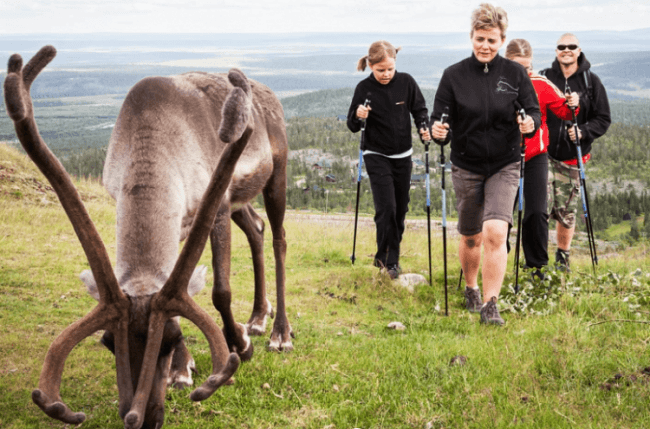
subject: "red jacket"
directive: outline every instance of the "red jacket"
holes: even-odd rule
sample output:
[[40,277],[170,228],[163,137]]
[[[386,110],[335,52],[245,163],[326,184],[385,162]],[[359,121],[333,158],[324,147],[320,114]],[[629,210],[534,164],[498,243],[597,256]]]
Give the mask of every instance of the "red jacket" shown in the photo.
[[[525,162],[540,154],[546,152],[549,144],[549,135],[547,123],[547,109],[549,109],[559,118],[566,120],[572,120],[572,113],[565,101],[565,97],[559,89],[549,80],[545,77],[531,72],[528,72],[537,95],[541,112],[541,126],[532,139],[526,139],[526,145]],[[579,111],[579,106],[576,110],[576,116]]]

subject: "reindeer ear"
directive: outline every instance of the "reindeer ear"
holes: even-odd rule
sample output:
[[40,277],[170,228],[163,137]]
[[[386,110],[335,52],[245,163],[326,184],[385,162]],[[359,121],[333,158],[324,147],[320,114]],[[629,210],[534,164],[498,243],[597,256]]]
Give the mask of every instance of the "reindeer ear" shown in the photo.
[[84,270],[79,276],[82,281],[86,286],[89,294],[95,299],[99,302],[100,298],[99,292],[97,286],[97,284],[91,270]]
[[228,78],[232,85],[236,87],[240,88],[244,91],[246,95],[250,96],[251,92],[251,87],[249,82],[247,78],[243,72],[236,68],[232,68],[228,74]]
[[221,125],[219,131],[219,137],[223,142],[228,143],[236,141],[240,138],[251,121],[252,111],[252,104],[251,87],[245,75],[239,70],[233,69],[228,73],[228,78],[234,87],[230,92],[222,108],[222,112]]
[[188,296],[192,297],[198,294],[205,286],[206,279],[207,267],[202,265],[196,267],[188,285]]

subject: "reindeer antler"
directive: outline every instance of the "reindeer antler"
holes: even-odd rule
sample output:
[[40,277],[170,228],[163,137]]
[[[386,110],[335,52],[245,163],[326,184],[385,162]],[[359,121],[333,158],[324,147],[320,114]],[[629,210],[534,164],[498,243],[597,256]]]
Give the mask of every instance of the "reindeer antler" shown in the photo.
[[250,87],[244,73],[230,71],[235,74],[238,86],[230,92],[222,110],[222,124],[218,135],[227,135],[231,138],[236,135],[240,135],[235,143],[226,147],[214,171],[209,185],[205,192],[185,244],[167,281],[159,293],[152,298],[147,342],[141,371],[131,410],[124,418],[126,429],[139,429],[144,422],[144,412],[151,390],[156,364],[157,354],[161,344],[164,325],[169,318],[180,315],[195,323],[202,331],[209,342],[213,366],[212,375],[190,395],[193,400],[198,401],[208,398],[219,387],[229,380],[238,368],[240,361],[239,357],[234,353],[229,354],[223,334],[212,318],[189,297],[187,289],[192,273],[202,254],[209,234],[213,227],[222,198],[228,188],[238,160],[253,132],[252,121]]
[[[128,364],[128,346],[127,337],[129,301],[120,289],[111,266],[105,247],[76,190],[64,168],[47,146],[40,135],[35,121],[30,91],[32,83],[42,70],[57,55],[53,46],[45,46],[23,68],[21,55],[15,54],[9,59],[8,72],[4,85],[5,102],[8,114],[14,122],[17,136],[25,150],[52,185],[80,241],[96,280],[101,300],[97,307],[82,319],[72,324],[61,333],[52,344],[46,356],[39,380],[39,388],[32,392],[33,401],[49,416],[71,424],[78,424],[85,419],[84,413],[73,413],[61,400],[59,390],[65,360],[76,344],[98,330],[110,328],[116,334],[116,356],[118,383],[126,384],[126,380],[130,380],[130,368]],[[120,408],[131,402],[131,390],[120,385]]]

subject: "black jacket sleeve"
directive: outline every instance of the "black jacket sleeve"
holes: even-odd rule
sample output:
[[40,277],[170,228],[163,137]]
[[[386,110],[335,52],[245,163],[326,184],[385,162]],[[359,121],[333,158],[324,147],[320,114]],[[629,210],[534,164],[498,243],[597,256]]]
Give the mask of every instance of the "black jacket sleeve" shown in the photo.
[[591,107],[587,113],[586,121],[579,126],[583,135],[583,139],[590,142],[604,135],[608,129],[611,123],[611,116],[608,98],[606,91],[599,77],[591,73],[593,93],[593,100],[591,100]]
[[410,111],[416,125],[416,129],[421,129],[423,122],[427,128],[428,124],[428,110],[426,106],[426,102],[422,93],[419,87],[413,78],[412,83],[413,87],[412,92],[412,102],[410,107]]
[[541,125],[541,112],[537,95],[530,79],[526,75],[526,78],[522,80],[519,93],[517,100],[523,108],[528,116],[529,116],[533,119],[535,126],[532,132],[523,136],[527,138],[532,138],[534,136]]
[[365,101],[364,92],[363,85],[363,81],[356,86],[353,96],[348,112],[347,119],[347,125],[350,131],[354,133],[360,131],[361,127],[361,121],[356,115],[356,111],[359,105],[363,105]]
[[447,71],[445,71],[439,83],[435,96],[432,114],[429,123],[430,128],[433,124],[433,123],[440,120],[444,112],[448,107],[448,114],[447,123],[449,123],[449,131],[445,140],[443,141],[433,140],[440,145],[447,145],[453,138],[452,133],[455,108],[455,98],[448,78]]

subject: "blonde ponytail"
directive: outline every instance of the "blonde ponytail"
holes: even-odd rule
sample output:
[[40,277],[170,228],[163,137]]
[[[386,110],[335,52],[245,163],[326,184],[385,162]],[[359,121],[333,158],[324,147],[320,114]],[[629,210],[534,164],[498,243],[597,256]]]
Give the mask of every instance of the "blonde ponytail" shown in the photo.
[[395,59],[397,54],[401,49],[402,47],[396,48],[388,42],[381,40],[373,43],[370,47],[367,55],[359,59],[357,66],[357,71],[364,71],[369,64],[371,66],[382,61],[388,57]]

